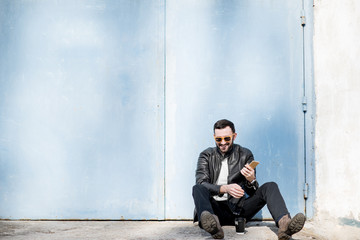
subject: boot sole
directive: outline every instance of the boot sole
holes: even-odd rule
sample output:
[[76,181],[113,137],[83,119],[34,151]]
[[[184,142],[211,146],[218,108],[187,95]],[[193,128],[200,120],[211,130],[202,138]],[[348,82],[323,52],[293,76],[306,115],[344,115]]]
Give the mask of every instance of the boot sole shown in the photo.
[[283,233],[278,236],[278,240],[288,240],[292,237],[286,234],[287,233]]
[[306,219],[306,218],[303,213],[298,213],[292,218],[290,224],[289,222],[288,231],[287,229],[286,234],[290,235],[290,236],[300,231],[303,227],[305,223]]
[[217,221],[214,215],[207,211],[204,211],[201,215],[200,219],[201,223],[202,226],[204,230],[211,234],[213,238],[217,239],[221,239],[224,237],[224,233],[220,225]]

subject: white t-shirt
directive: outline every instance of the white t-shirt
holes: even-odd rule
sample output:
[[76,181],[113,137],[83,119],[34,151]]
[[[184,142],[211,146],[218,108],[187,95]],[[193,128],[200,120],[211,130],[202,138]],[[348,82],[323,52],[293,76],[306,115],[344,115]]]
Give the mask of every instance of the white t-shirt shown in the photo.
[[[222,160],[222,163],[220,173],[216,183],[218,185],[227,185],[228,173],[228,163],[227,158],[226,158]],[[227,200],[228,196],[228,194],[226,193],[221,197],[217,196],[219,195],[213,196],[216,201],[223,201]]]

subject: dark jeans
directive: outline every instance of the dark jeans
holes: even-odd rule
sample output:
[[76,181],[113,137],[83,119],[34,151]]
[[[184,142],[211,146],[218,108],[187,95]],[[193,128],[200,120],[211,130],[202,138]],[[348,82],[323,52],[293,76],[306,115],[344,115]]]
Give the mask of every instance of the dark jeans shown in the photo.
[[[241,211],[240,216],[246,218],[247,222],[267,204],[267,206],[271,214],[277,225],[282,216],[289,214],[282,196],[276,183],[272,182],[268,182],[259,187],[253,196],[250,197],[245,200]],[[216,201],[210,194],[208,190],[202,185],[195,185],[193,188],[193,196],[196,210],[199,218],[202,212],[206,210],[213,214],[217,215],[219,219],[221,225],[234,225],[234,220],[236,216],[232,212],[229,207],[227,201]]]

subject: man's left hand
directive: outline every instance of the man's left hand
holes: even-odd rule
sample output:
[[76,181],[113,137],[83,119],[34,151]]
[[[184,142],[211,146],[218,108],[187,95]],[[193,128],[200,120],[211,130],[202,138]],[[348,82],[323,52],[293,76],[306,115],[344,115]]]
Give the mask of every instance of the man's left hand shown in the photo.
[[255,178],[255,173],[254,169],[253,169],[248,165],[250,164],[246,164],[244,168],[242,168],[240,172],[241,172],[241,174],[245,177],[248,182],[252,182]]

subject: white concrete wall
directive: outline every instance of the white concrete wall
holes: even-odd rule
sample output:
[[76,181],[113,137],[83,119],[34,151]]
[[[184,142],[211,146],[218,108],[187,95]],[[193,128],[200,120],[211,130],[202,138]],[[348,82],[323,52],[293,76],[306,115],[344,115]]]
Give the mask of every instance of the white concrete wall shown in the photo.
[[314,64],[316,103],[316,135],[315,139],[316,151],[316,195],[315,208],[316,216],[321,219],[328,218],[360,220],[360,115],[360,0],[315,0],[314,15]]

